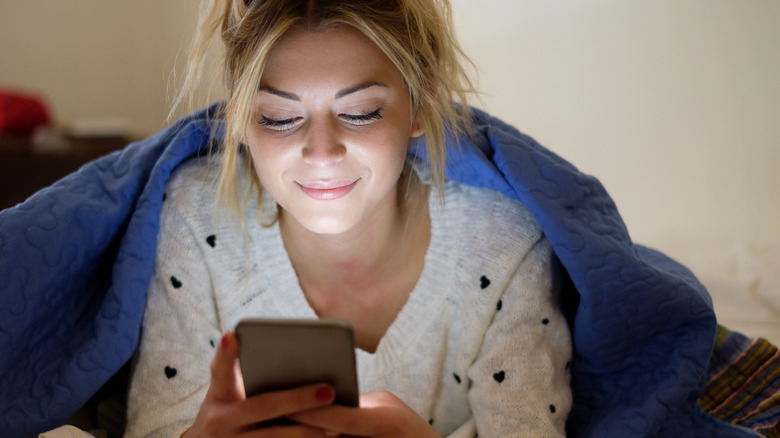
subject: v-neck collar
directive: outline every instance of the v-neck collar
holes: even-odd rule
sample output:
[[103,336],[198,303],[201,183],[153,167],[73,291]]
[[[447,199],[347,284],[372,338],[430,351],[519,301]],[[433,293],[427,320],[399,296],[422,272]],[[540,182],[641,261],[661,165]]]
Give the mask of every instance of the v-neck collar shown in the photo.
[[[442,307],[442,303],[453,288],[457,255],[460,251],[461,221],[460,198],[451,196],[454,182],[448,181],[445,188],[445,203],[441,204],[433,189],[428,197],[431,228],[431,239],[425,256],[423,269],[419,279],[404,305],[380,341],[374,354],[356,348],[359,376],[366,378],[386,372],[398,366],[407,350],[421,340],[427,330],[431,314]],[[296,274],[284,246],[278,222],[269,227],[252,226],[250,231],[255,241],[255,255],[268,269],[264,273],[269,289],[264,294],[263,305],[274,307],[261,309],[264,315],[285,318],[317,318],[316,313],[307,300],[298,282]],[[428,180],[425,170],[417,169],[423,182]]]

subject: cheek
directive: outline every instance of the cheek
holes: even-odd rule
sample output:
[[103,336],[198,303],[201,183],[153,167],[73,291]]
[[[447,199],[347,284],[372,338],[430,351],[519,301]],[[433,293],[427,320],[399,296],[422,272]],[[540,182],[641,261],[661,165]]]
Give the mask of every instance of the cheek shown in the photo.
[[400,130],[396,129],[384,133],[382,137],[384,139],[385,143],[381,149],[384,161],[397,164],[405,162],[408,152],[410,139],[406,130]]
[[267,189],[272,189],[275,184],[275,180],[280,176],[284,168],[284,150],[277,144],[261,137],[249,135],[247,138],[249,152],[252,158],[253,167],[260,181],[261,185]]
[[292,138],[281,137],[275,133],[269,131],[260,127],[251,129],[247,133],[247,144],[251,155],[256,164],[260,163],[265,167],[279,161],[285,160],[289,160],[294,153],[296,140]]
[[371,136],[363,136],[359,138],[353,138],[347,145],[347,149],[355,159],[359,162],[375,171],[379,171],[385,174],[390,173],[402,167],[406,159],[408,148],[408,143],[405,138],[400,137],[397,131],[383,131],[373,132]]

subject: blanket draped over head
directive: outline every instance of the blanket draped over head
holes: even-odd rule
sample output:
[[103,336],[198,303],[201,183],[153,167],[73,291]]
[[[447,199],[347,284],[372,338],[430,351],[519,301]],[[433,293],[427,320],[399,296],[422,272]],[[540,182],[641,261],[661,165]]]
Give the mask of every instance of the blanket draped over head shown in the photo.
[[[448,154],[447,177],[469,184],[493,189],[522,202],[533,212],[571,280],[564,305],[569,311],[574,350],[571,367],[574,404],[568,422],[569,436],[602,438],[651,437],[725,437],[754,436],[749,430],[717,421],[700,410],[697,401],[704,388],[716,325],[712,304],[707,292],[688,270],[658,252],[633,243],[611,198],[599,183],[512,127],[475,109],[476,124],[471,136],[463,136]],[[0,430],[5,437],[26,437],[62,424],[130,359],[138,343],[147,290],[152,272],[165,185],[173,169],[188,158],[207,153],[219,106],[215,105],[183,119],[162,132],[91,163],[15,207],[0,212]],[[415,145],[410,152],[425,158],[424,147]]]

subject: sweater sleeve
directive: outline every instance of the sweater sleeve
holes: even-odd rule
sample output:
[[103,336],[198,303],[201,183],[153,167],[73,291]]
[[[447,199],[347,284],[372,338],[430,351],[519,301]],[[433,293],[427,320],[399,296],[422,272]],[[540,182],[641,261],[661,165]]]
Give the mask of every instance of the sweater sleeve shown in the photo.
[[543,236],[533,246],[522,260],[502,295],[491,323],[486,332],[477,358],[468,372],[472,385],[469,392],[469,399],[479,436],[483,438],[500,437],[565,437],[565,421],[572,403],[569,367],[571,356],[571,340],[567,323],[558,305],[562,274],[551,246]]
[[203,249],[204,241],[194,234],[185,217],[170,205],[176,201],[169,196],[163,207],[155,266],[148,294],[139,348],[135,356],[128,400],[128,425],[125,437],[149,436],[160,437],[178,436],[195,418],[209,386],[210,378],[210,362],[221,334],[214,298],[211,276],[204,260]]

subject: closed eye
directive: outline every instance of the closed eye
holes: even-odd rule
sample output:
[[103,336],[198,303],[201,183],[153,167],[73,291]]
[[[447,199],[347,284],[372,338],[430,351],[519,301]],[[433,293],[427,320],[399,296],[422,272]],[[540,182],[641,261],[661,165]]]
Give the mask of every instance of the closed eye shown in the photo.
[[303,118],[299,117],[294,117],[282,119],[275,119],[264,116],[262,116],[258,122],[260,125],[276,131],[285,131],[290,130],[296,127],[298,123]]
[[[301,117],[293,117],[281,119],[276,119],[264,116],[260,117],[258,124],[272,130],[279,131],[286,131],[294,129],[302,122],[303,118]],[[362,114],[339,114],[339,118],[353,125],[367,125],[377,120],[382,119],[381,108],[377,108],[376,110]]]
[[381,108],[377,108],[376,110],[363,114],[353,115],[355,114],[340,114],[339,117],[351,124],[356,125],[365,125],[373,122],[382,118],[381,112]]

